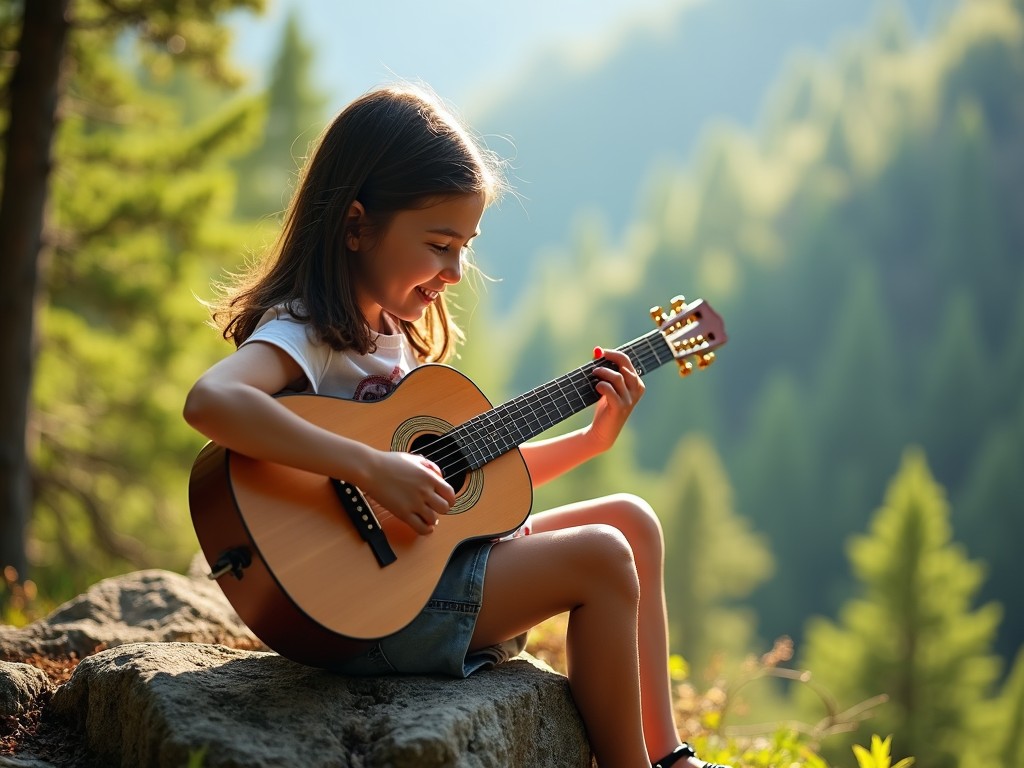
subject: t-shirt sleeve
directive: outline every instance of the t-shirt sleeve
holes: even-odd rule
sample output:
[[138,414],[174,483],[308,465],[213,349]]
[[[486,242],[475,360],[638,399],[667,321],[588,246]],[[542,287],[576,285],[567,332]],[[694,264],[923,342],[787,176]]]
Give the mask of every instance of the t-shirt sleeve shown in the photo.
[[330,358],[331,350],[329,346],[315,340],[311,326],[276,308],[272,308],[263,315],[254,331],[241,346],[256,342],[269,343],[281,349],[299,365],[307,379],[313,392],[317,394]]

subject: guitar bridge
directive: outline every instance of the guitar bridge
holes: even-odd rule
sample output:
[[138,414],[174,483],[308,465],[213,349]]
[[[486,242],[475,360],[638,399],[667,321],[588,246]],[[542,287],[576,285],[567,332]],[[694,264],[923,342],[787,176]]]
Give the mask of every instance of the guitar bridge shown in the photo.
[[348,516],[363,540],[367,542],[381,567],[385,567],[396,561],[397,557],[390,545],[385,534],[369,504],[355,485],[331,477],[332,485]]

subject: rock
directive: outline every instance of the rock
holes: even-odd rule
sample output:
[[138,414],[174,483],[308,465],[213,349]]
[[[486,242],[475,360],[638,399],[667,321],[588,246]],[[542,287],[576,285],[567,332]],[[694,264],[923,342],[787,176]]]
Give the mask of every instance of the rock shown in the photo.
[[295,663],[267,651],[238,618],[217,585],[205,579],[205,562],[190,568],[191,577],[152,569],[102,581],[41,620],[21,629],[0,625],[0,659],[18,660],[36,655],[46,658],[82,657],[69,681],[57,687],[35,667],[0,661],[0,715],[16,721],[29,706],[36,721],[43,706],[42,728],[13,755],[0,755],[0,768],[64,768],[86,766],[242,768],[273,766],[331,766],[335,768],[591,768],[591,752],[565,678],[527,654],[464,680],[436,677],[349,678]]
[[0,755],[0,768],[57,768],[54,764],[34,758],[28,758],[17,756]]
[[52,690],[52,686],[46,674],[37,668],[27,664],[0,661],[0,717],[17,717],[28,711],[42,694]]
[[0,626],[0,660],[19,660],[33,654],[55,657],[86,656],[100,649],[129,643],[179,641],[216,642],[256,649],[263,646],[240,620],[216,584],[205,579],[191,578],[163,570],[145,570],[97,582],[82,595],[60,606],[48,616],[24,628]]
[[526,655],[462,680],[430,677],[349,678],[291,662],[275,654],[191,643],[125,644],[82,660],[69,682],[56,690],[48,711],[80,736],[95,764],[141,768],[178,768],[200,753],[204,768],[257,768],[287,766],[350,768],[591,768],[591,753],[565,678]]

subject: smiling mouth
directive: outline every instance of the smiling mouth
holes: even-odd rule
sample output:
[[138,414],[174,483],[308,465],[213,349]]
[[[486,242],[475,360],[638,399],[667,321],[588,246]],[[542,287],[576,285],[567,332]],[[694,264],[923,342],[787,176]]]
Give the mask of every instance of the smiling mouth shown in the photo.
[[439,292],[426,289],[422,287],[417,287],[417,290],[420,294],[427,302],[432,302],[440,295]]

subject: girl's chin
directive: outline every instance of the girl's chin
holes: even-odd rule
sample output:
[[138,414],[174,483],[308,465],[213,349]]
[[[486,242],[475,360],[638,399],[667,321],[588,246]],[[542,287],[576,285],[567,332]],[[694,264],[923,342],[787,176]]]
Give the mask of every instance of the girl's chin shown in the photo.
[[395,319],[413,323],[420,321],[426,312],[427,306],[422,306],[415,309],[404,309],[401,311],[390,313]]

